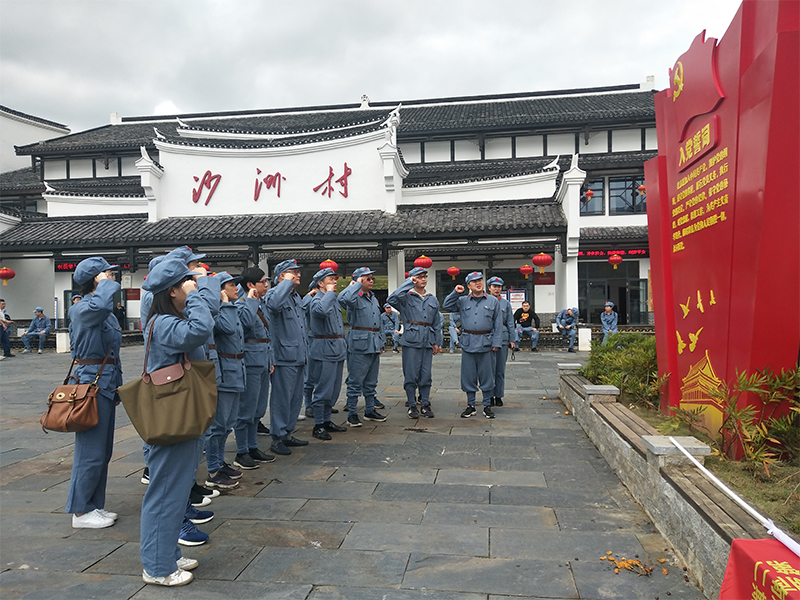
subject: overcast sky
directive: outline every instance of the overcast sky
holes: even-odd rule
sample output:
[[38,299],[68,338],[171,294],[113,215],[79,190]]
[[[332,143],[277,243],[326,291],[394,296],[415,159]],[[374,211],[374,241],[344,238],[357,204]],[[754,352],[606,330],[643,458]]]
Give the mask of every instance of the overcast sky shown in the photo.
[[125,116],[256,109],[358,102],[363,93],[376,102],[451,96],[504,93],[638,83],[654,74],[658,90],[667,87],[668,70],[703,28],[709,37],[721,38],[739,6],[736,0],[338,0],[0,0],[0,105],[67,125],[75,132],[108,123],[112,110]]

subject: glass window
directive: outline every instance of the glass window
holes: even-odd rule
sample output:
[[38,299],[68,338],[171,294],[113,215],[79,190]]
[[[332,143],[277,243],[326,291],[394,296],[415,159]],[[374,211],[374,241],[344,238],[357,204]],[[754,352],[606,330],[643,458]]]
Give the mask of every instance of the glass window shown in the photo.
[[591,200],[587,200],[586,196],[582,196],[580,210],[581,216],[596,215],[605,215],[604,202],[604,177],[597,179],[589,179],[586,188],[594,193]]
[[646,214],[646,202],[645,195],[639,192],[637,188],[644,183],[643,176],[631,176],[627,177],[619,177],[609,178],[609,198],[610,214],[614,215],[627,214]]

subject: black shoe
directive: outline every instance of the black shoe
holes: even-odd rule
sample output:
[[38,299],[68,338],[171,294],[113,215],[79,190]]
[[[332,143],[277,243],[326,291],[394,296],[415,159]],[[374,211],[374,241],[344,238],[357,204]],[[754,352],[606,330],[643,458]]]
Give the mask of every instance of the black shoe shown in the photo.
[[144,467],[142,475],[140,480],[142,484],[147,485],[149,485],[150,481],[149,474],[149,469],[148,467]]
[[248,451],[250,456],[254,461],[262,463],[269,463],[275,461],[275,457],[271,455],[265,453],[258,448],[252,448]]
[[385,409],[385,405],[381,402],[379,400],[375,399],[373,403],[375,409]]
[[467,408],[462,412],[461,417],[462,418],[469,418],[475,414],[476,410],[474,406],[467,406]]
[[496,398],[494,397],[493,396],[490,400],[490,406],[494,406],[495,404]]
[[283,441],[279,440],[273,443],[270,448],[270,451],[278,455],[288,455],[292,454],[291,450],[285,445]]
[[258,465],[253,458],[249,453],[237,453],[233,465],[239,469],[246,470],[250,470],[258,468]]
[[503,402],[502,398],[498,398],[500,397],[496,398],[495,397],[494,406],[501,407],[504,405]]
[[308,441],[300,440],[290,435],[289,439],[282,440],[285,446],[290,447],[297,447],[304,446],[308,445]]
[[395,353],[399,353],[399,350],[396,348],[394,348],[393,351]]
[[332,439],[329,433],[328,433],[323,425],[315,425],[312,432],[312,436],[317,439],[324,440],[330,440]]
[[381,414],[374,410],[369,413],[364,412],[364,419],[370,421],[386,422],[387,417]]
[[426,405],[421,407],[421,414],[423,417],[430,418],[434,418],[434,414],[430,405]]
[[331,414],[338,414],[339,412],[339,410],[334,408],[331,409]]
[[10,358],[16,356],[16,355],[12,353],[13,354],[5,354],[4,357],[6,358]]
[[573,353],[574,353],[577,351],[573,348],[568,348],[568,352]]
[[330,421],[323,423],[322,427],[328,432],[343,432],[347,430],[345,427],[339,426],[335,424]]
[[538,348],[537,347],[533,347],[531,350],[531,352],[538,352]]
[[257,425],[257,435],[268,435],[271,433],[270,432],[269,428],[264,425],[260,420]]
[[192,491],[190,494],[190,502],[195,508],[199,508],[211,504],[211,498],[207,496],[203,496]]
[[418,419],[420,416],[419,412],[415,405],[413,406],[408,408],[408,418],[411,419]]
[[196,483],[193,486],[191,493],[197,494],[201,496],[208,496],[209,498],[213,498],[219,496],[220,494],[218,491],[209,489]]
[[488,407],[484,407],[483,412],[485,418],[490,419],[494,419],[495,415],[491,408],[487,406]]

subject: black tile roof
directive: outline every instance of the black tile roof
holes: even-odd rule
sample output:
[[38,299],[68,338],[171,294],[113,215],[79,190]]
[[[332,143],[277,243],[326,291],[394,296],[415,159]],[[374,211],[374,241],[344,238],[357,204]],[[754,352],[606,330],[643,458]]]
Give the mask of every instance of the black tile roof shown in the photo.
[[44,184],[40,180],[38,174],[30,167],[26,167],[21,169],[0,173],[0,195],[17,194],[23,192],[44,192],[45,188]]
[[[611,93],[598,93],[588,90],[468,97],[407,102],[401,107],[398,140],[417,139],[432,135],[467,135],[485,132],[525,131],[566,127],[572,129],[586,125],[603,126],[614,124],[655,123],[653,95],[651,91],[615,91]],[[192,129],[249,133],[295,133],[340,128],[355,125],[367,126],[371,122],[384,119],[399,103],[375,103],[370,108],[360,109],[352,105],[193,115],[177,115]],[[124,119],[122,124],[104,126],[40,143],[17,147],[19,155],[54,155],[111,151],[137,151],[141,145],[153,149],[154,126],[171,138],[178,124],[174,117],[144,117],[136,120]]]
[[4,112],[8,114],[45,125],[62,129],[68,132],[69,130],[68,126],[52,121],[31,115],[0,105],[0,111]]
[[145,193],[141,185],[141,176],[126,176],[122,177],[92,178],[78,179],[47,180],[48,185],[57,191],[49,193],[56,195],[81,196],[120,197],[144,197]]
[[379,211],[298,213],[286,214],[170,218],[151,223],[142,215],[56,218],[24,220],[20,225],[6,231],[0,241],[0,249],[6,251],[37,248],[62,249],[97,247],[145,247],[154,245],[220,243],[296,243],[300,241],[353,241],[355,233],[363,240],[382,240],[440,239],[446,232],[447,236],[470,236],[556,234],[566,231],[566,220],[560,206],[553,202],[503,202],[457,205],[405,206],[393,215]]
[[648,237],[648,226],[622,226],[620,227],[606,227],[580,228],[580,240],[589,242],[592,241],[613,241],[626,240],[647,241]]

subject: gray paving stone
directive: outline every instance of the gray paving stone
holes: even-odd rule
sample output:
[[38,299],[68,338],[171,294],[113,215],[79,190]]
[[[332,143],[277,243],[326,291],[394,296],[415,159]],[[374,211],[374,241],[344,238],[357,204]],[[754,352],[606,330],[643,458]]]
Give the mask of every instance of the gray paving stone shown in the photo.
[[569,490],[556,490],[547,488],[512,486],[493,486],[490,491],[492,504],[504,504],[534,506],[567,507],[597,507],[617,508],[617,504],[608,493],[603,491]]
[[486,595],[482,594],[434,591],[426,590],[382,589],[361,589],[350,587],[340,587],[322,586],[314,589],[307,600],[373,600],[377,599],[384,600],[486,600]]
[[307,501],[303,498],[258,498],[241,497],[224,494],[213,500],[208,508],[212,510],[223,519],[261,519],[273,521],[291,520]]
[[582,598],[599,598],[613,600],[651,600],[658,597],[664,600],[697,600],[703,597],[701,592],[693,585],[684,581],[682,568],[668,568],[668,576],[663,575],[660,564],[656,563],[651,577],[639,577],[634,573],[625,571],[615,574],[612,567],[599,561],[588,561],[572,562],[571,566],[578,589]]
[[536,590],[541,597],[550,598],[556,597],[577,598],[578,594],[568,565],[563,563],[536,561],[517,559],[513,560],[472,557],[441,556],[426,554],[412,554],[403,582],[402,588],[429,589],[516,595],[523,591]]
[[45,491],[66,482],[70,479],[69,473],[59,475],[53,474],[33,474],[2,486],[2,491],[13,491],[38,492]]
[[7,513],[0,511],[0,530],[4,539],[22,539],[43,537],[44,538],[67,538],[77,531],[71,527],[71,516],[66,514],[24,513]]
[[122,545],[118,542],[104,541],[81,541],[69,539],[49,539],[42,537],[34,538],[12,538],[16,543],[9,544],[4,541],[3,546],[3,568],[18,568],[26,563],[32,570],[82,571],[109,555]]
[[0,491],[0,504],[4,513],[13,513],[17,512],[30,513],[36,512],[51,513],[56,512],[64,507],[66,498],[60,492],[44,491],[46,492],[37,491],[23,492],[6,490],[4,489]]
[[636,555],[644,555],[644,549],[636,536],[630,533],[542,531],[533,536],[528,532],[508,529],[492,528],[490,532],[491,548],[491,556],[502,558],[524,558],[534,560],[572,561],[577,558],[582,561],[593,561],[610,551],[632,558]]
[[222,522],[214,531],[214,542],[231,546],[240,544],[258,546],[318,548],[338,548],[350,530],[352,525],[348,523],[281,521],[245,520],[232,519]]
[[419,483],[434,483],[438,472],[437,469],[426,468],[414,469],[403,469],[399,467],[388,469],[376,469],[365,467],[343,467],[336,470],[330,477],[329,481],[349,481],[372,482]]
[[489,556],[489,542],[488,529],[473,526],[449,525],[415,525],[388,523],[356,523],[342,544],[341,548],[358,550],[383,549],[399,552],[421,552],[435,554],[457,554],[469,556]]
[[559,526],[556,514],[552,508],[477,504],[475,505],[463,504],[429,503],[423,519],[423,525],[472,525],[485,528],[492,527],[499,527],[509,529],[544,531],[557,531]]
[[313,585],[349,586],[365,588],[375,588],[398,587],[402,581],[409,555],[405,553],[346,550],[295,548],[277,548],[265,547],[239,577],[238,581],[281,582],[305,583]]
[[593,509],[583,508],[579,509],[558,507],[554,510],[558,520],[559,528],[563,531],[596,531],[605,532],[622,531],[638,533],[649,532],[653,526],[642,510],[621,510]]
[[376,483],[364,482],[310,482],[301,481],[288,484],[273,482],[258,493],[258,497],[306,498],[327,499],[367,499],[371,496],[377,485]]
[[131,597],[145,586],[140,574],[136,577],[127,576],[78,573],[71,573],[60,571],[51,571],[13,570],[0,573],[0,596],[5,600],[16,600],[24,598],[28,600],[51,600],[55,598],[62,600],[85,600],[89,598],[99,598],[111,600],[126,600]]
[[495,457],[491,458],[491,471],[532,471],[543,472],[544,462],[538,458],[520,458],[503,456],[501,457]]
[[472,504],[489,503],[489,488],[480,486],[416,484],[379,483],[372,498],[376,500],[394,501],[449,502],[456,502]]
[[544,487],[546,483],[543,473],[533,472],[480,471],[455,469],[440,469],[435,484],[449,485],[453,484],[486,486],[501,485],[532,486]]
[[375,500],[310,500],[294,515],[293,520],[308,521],[361,522],[396,523],[417,524],[421,522],[427,506],[424,502],[386,502]]
[[147,585],[139,592],[131,600],[172,600],[201,598],[205,600],[228,600],[232,598],[252,600],[305,600],[312,588],[310,585],[284,584],[270,584],[239,582],[233,587],[230,582],[208,580],[204,580],[199,567],[195,572],[195,578],[189,586],[174,588],[166,588],[159,586]]

